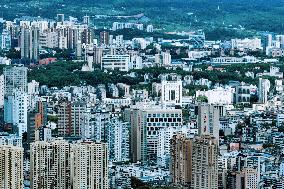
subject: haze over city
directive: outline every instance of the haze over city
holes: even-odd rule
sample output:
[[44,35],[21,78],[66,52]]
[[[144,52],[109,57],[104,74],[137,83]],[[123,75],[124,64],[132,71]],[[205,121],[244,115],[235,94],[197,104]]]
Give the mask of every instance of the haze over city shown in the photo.
[[1,0],[0,6],[0,188],[7,189],[275,189],[284,189],[284,85],[283,81],[284,63],[284,2],[280,0],[140,0],[23,0]]

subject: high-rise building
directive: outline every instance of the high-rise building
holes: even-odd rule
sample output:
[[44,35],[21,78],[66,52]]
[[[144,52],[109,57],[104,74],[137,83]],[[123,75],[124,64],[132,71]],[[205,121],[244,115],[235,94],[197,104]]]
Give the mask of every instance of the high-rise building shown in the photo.
[[284,48],[284,35],[276,35],[276,42],[277,40],[280,44],[280,48]]
[[262,103],[266,103],[268,100],[268,94],[270,90],[270,81],[267,79],[259,78],[259,84],[258,88],[259,98],[259,102]]
[[13,95],[14,91],[27,92],[27,68],[25,67],[5,67],[3,72],[4,76],[4,92],[5,96],[9,96]]
[[108,148],[106,143],[96,143],[85,141],[87,142],[82,142],[71,145],[71,184],[74,189],[80,189],[84,188],[89,189],[104,189],[108,188]]
[[236,174],[236,189],[256,189],[260,188],[258,186],[259,180],[258,175],[258,171],[256,169],[250,168],[244,168],[242,171]]
[[94,47],[94,64],[99,65],[101,65],[103,54],[103,50],[105,50],[101,47]]
[[31,182],[30,189],[45,189],[49,188],[60,189],[64,188],[65,189],[71,189],[71,182],[70,173],[71,175],[70,166],[70,145],[68,142],[61,139],[57,139],[57,140],[50,142],[41,141],[37,141],[31,144],[30,149],[30,177]]
[[188,138],[183,134],[177,134],[176,136],[175,134],[171,140],[171,165],[170,170],[171,174],[172,182],[173,183],[177,185],[181,185],[185,187],[187,186],[189,187],[191,182],[192,176],[192,140]]
[[175,135],[182,134],[189,139],[195,137],[193,136],[197,135],[197,129],[195,124],[193,124],[190,126],[186,125],[181,127],[170,127],[163,129],[159,130],[159,135],[157,157],[157,165],[164,168],[168,168],[170,167],[171,157],[171,145],[172,141],[171,140]]
[[49,188],[60,189],[72,189],[70,188],[79,189],[83,188],[92,189],[103,189],[108,188],[108,148],[106,143],[95,143],[91,141],[78,142],[71,144],[62,139],[57,139],[49,142],[43,141],[37,141],[31,144],[30,169],[31,183],[31,189],[45,189]]
[[110,112],[102,108],[103,109],[99,108],[95,110],[87,109],[85,113],[84,114],[84,127],[82,132],[83,138],[84,139],[90,139],[94,140],[98,142],[103,141],[101,142],[106,142],[107,140],[106,136],[107,136],[108,133],[107,128],[109,124],[110,118]]
[[17,132],[20,137],[23,133],[27,131],[27,115],[28,107],[27,84],[27,68],[25,67],[7,67],[5,68],[4,69],[4,120],[6,123],[13,124],[13,129],[16,134]]
[[5,88],[4,75],[0,75],[0,108],[1,110],[4,106],[4,90]]
[[157,161],[157,156],[159,135],[159,130],[169,127],[180,127],[182,124],[182,113],[181,109],[162,109],[159,107],[154,107],[151,109],[130,109],[125,112],[127,118],[131,124],[130,135],[131,140],[130,145],[131,160],[135,162],[138,161],[146,162],[153,161]]
[[111,161],[118,162],[129,161],[129,124],[128,122],[124,122],[120,120],[116,117],[110,119],[110,122],[108,126],[108,133],[107,140],[109,148],[109,158]]
[[101,46],[104,45],[106,46],[109,45],[109,32],[103,31],[101,32],[100,33],[100,44]]
[[28,118],[27,113],[28,115],[28,97],[27,93],[17,91],[14,93],[13,104],[12,102],[13,109],[12,116],[13,122],[13,126],[16,133],[18,133],[18,136],[22,136],[23,133],[27,132]]
[[58,110],[58,132],[59,136],[64,137],[76,137],[81,136],[83,121],[83,113],[85,112],[86,108],[86,104],[81,102],[63,102],[59,105]]
[[8,30],[4,29],[2,32],[1,39],[1,49],[6,50],[7,50],[11,49],[12,41],[10,32]]
[[36,61],[38,60],[39,46],[39,29],[36,27],[30,27],[25,26],[21,27],[21,42],[20,40],[21,48],[21,58],[32,59],[30,60]]
[[219,139],[219,117],[220,117],[218,108],[212,105],[206,104],[200,104],[198,107],[198,116],[197,120],[198,126],[198,135],[200,136],[205,135],[209,135],[215,137],[218,141]]
[[58,131],[58,135],[62,137],[66,137],[70,135],[71,131],[71,103],[69,102],[63,102],[59,104],[58,109],[58,127],[57,125]]
[[23,180],[24,182],[23,165],[23,157],[24,149],[21,147],[12,146],[0,145],[0,187],[4,189],[14,189],[19,188],[19,189],[24,187]]
[[191,189],[218,189],[218,142],[214,137],[208,136],[203,136],[199,137],[195,137],[193,141],[192,148],[192,170]]
[[171,56],[170,52],[162,52],[162,58],[163,64],[164,66],[168,66],[171,65]]

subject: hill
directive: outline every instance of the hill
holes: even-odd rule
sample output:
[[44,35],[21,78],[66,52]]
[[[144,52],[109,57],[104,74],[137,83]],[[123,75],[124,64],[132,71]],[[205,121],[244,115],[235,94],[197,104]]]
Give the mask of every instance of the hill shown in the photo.
[[[221,28],[243,28],[251,30],[280,32],[284,32],[284,13],[284,0],[194,0],[43,0],[1,0],[0,5],[0,12],[5,19],[11,19],[25,15],[46,17],[50,18],[54,18],[57,13],[64,13],[68,16],[81,17],[85,15],[132,15],[142,13],[149,18],[151,22],[166,30],[176,30],[204,28],[208,29]],[[103,23],[110,24],[115,18],[106,20],[108,21],[98,19],[93,21],[98,24]]]

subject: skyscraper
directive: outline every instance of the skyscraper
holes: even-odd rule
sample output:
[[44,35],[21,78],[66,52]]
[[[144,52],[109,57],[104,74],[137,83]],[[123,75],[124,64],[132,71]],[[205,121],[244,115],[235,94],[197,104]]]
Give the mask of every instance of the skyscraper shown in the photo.
[[74,137],[81,136],[83,120],[83,113],[85,112],[86,108],[86,104],[82,102],[61,102],[58,107],[58,132],[59,136],[64,137],[68,137],[72,136]]
[[89,189],[104,189],[108,188],[108,152],[107,148],[108,148],[106,143],[95,143],[86,141],[78,143],[71,145],[71,181],[73,189],[80,189],[84,188]]
[[190,184],[192,177],[192,140],[187,138],[186,138],[184,134],[179,134],[174,136],[171,140],[171,165],[170,169],[172,180],[173,183],[177,185],[188,186],[190,186]]
[[267,79],[259,78],[259,84],[258,88],[259,98],[259,102],[262,103],[266,103],[268,100],[268,95],[270,88],[270,81]]
[[51,142],[37,141],[30,145],[30,165],[31,189],[46,189],[50,188],[59,189],[71,189],[70,172],[70,145],[68,142],[61,139],[56,140]]
[[106,46],[109,45],[109,32],[103,31],[101,32],[100,33],[100,44],[101,46],[104,45]]
[[108,133],[107,140],[109,148],[109,157],[111,161],[119,162],[128,161],[129,161],[129,131],[130,127],[128,122],[124,122],[120,120],[116,117],[110,119],[110,123],[108,125]]
[[38,28],[33,26],[33,27],[32,27],[25,26],[21,27],[21,32],[20,41],[21,47],[20,45],[21,53],[21,58],[24,58],[29,59],[33,61],[37,61],[38,60],[39,42],[39,30]]
[[200,104],[198,107],[198,117],[197,121],[198,125],[198,134],[199,136],[204,135],[210,135],[216,138],[218,142],[219,138],[219,109],[216,107],[212,105],[206,104]]
[[23,155],[24,151],[23,148],[19,147],[13,146],[0,145],[0,188],[10,189],[23,188],[23,179],[24,181],[23,174]]
[[3,108],[4,106],[4,89],[5,87],[4,84],[5,86],[4,81],[4,75],[0,75],[0,108]]
[[191,189],[218,189],[218,141],[214,138],[210,136],[203,136],[199,137],[195,137],[193,142],[192,149],[192,170]]
[[47,189],[51,188],[58,189],[79,189],[83,188],[88,189],[104,189],[108,188],[108,155],[107,144],[103,143],[95,143],[91,141],[79,141],[76,143],[70,144],[66,141],[62,139],[58,139],[49,142],[41,141],[37,141],[31,144],[30,169],[31,183],[31,189]]
[[90,23],[90,16],[84,16],[83,19],[83,23],[89,25]]
[[27,85],[27,68],[25,67],[5,67],[4,70],[4,120],[6,123],[13,124],[14,131],[21,137],[23,133],[27,131],[27,112],[28,108]]

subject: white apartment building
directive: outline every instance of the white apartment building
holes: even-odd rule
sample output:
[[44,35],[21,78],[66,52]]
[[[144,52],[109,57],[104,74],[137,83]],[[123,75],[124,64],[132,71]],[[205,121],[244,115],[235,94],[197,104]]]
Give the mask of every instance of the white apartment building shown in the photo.
[[244,57],[223,57],[211,58],[211,63],[216,64],[230,64],[247,63],[256,63],[260,61],[255,57],[251,56],[246,56]]
[[244,39],[231,39],[232,50],[233,49],[238,49],[242,50],[247,49],[252,50],[263,49],[261,43],[261,39],[257,38],[251,39],[246,38]]
[[23,180],[24,182],[24,178],[23,169],[24,171],[23,164],[23,157],[24,149],[21,147],[12,146],[4,145],[0,145],[0,187],[4,189],[21,189],[24,187]]
[[16,91],[14,94],[12,105],[13,109],[12,115],[13,123],[14,126],[17,126],[18,130],[18,136],[22,136],[23,132],[27,132],[27,124],[28,104],[28,97],[27,93],[19,92],[21,91]]
[[38,95],[39,93],[39,82],[37,82],[34,80],[32,80],[32,81],[28,83],[28,94],[31,95]]
[[205,104],[200,104],[198,107],[198,115],[197,119],[198,127],[198,134],[199,136],[204,135],[209,135],[215,137],[215,139],[219,140],[219,127],[220,123],[219,119],[220,115],[220,110],[216,106]]
[[267,79],[259,78],[259,84],[258,88],[259,98],[259,102],[262,103],[266,103],[268,100],[268,94],[270,90],[270,81]]
[[171,65],[172,59],[171,61],[171,56],[170,52],[162,52],[162,61],[164,62],[162,62],[164,66],[168,66]]
[[128,55],[106,55],[102,57],[102,61],[101,68],[104,69],[111,70],[115,70],[117,69],[121,71],[129,71],[130,56]]
[[233,90],[231,89],[225,89],[220,87],[218,88],[206,91],[199,91],[201,90],[196,91],[196,97],[202,96],[206,96],[208,100],[208,104],[232,104],[233,102]]

